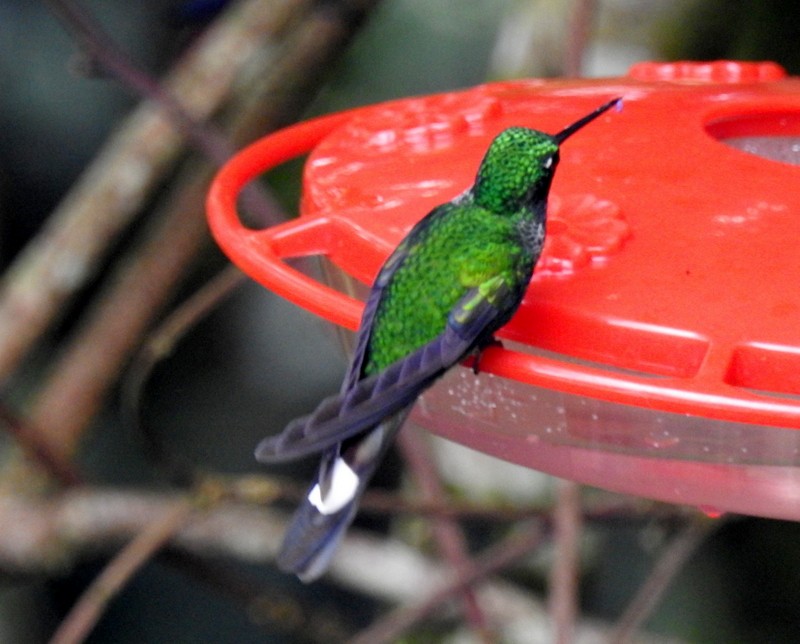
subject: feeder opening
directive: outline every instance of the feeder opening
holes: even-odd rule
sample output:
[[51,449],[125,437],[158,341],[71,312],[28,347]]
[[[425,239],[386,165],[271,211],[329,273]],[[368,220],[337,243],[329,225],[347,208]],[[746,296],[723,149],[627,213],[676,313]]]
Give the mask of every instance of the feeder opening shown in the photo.
[[800,166],[800,112],[768,112],[735,116],[718,119],[706,124],[706,131],[713,137],[724,144],[747,153],[770,160]]

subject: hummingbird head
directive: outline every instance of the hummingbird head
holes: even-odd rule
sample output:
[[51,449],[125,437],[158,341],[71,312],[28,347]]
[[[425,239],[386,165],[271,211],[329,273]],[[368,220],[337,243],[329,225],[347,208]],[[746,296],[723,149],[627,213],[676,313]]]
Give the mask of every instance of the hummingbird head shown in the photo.
[[492,142],[484,157],[477,174],[474,189],[475,203],[497,214],[513,214],[525,206],[534,207],[538,199],[544,204],[559,158],[559,144],[553,136],[539,131],[522,127],[511,127],[501,132]]
[[543,210],[559,158],[560,145],[570,136],[609,109],[620,102],[620,97],[606,103],[554,135],[523,127],[511,127],[501,132],[492,142],[482,161],[478,171],[473,191],[476,204],[498,214],[511,214],[524,207]]

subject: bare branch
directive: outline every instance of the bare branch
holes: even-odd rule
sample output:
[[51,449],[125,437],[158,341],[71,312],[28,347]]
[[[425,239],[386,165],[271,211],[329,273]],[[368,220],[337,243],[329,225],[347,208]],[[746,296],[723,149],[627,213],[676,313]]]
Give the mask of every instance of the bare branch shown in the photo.
[[[432,456],[428,439],[413,423],[409,423],[398,436],[398,444],[420,490],[422,500],[442,504],[446,504],[446,495],[443,488]],[[464,536],[458,523],[451,517],[433,516],[432,521],[433,531],[441,554],[455,571],[469,566],[470,560]],[[485,641],[489,641],[488,627],[487,622],[473,590],[467,587],[462,592],[468,622],[475,633]]]
[[71,461],[64,458],[60,452],[52,449],[50,443],[43,439],[42,432],[34,429],[15,414],[0,401],[0,422],[22,449],[43,468],[46,473],[62,484],[67,486],[81,483],[81,477]]
[[[145,199],[166,173],[181,151],[184,140],[163,108],[150,100],[139,106],[107,143],[36,237],[17,257],[0,282],[0,383],[5,382],[30,348],[64,309],[66,303],[93,275],[101,258],[109,246],[131,221]],[[264,41],[270,39],[276,27],[273,12],[266,10],[264,0],[247,0],[233,6],[188,52],[164,81],[165,90],[195,119],[205,119],[215,111],[229,94],[242,67]],[[270,5],[278,7],[291,0],[276,0]]]
[[84,640],[92,630],[110,602],[129,581],[132,576],[167,543],[189,518],[194,507],[188,502],[177,502],[166,511],[160,520],[147,526],[110,562],[83,593],[50,640],[51,644],[78,644]]
[[[387,602],[414,602],[410,609],[399,609],[402,622],[396,624],[392,617],[392,630],[428,617],[450,598],[454,598],[464,586],[482,580],[477,591],[492,628],[499,631],[504,642],[529,642],[532,632],[541,633],[540,641],[549,641],[551,634],[544,606],[524,590],[506,581],[483,578],[527,553],[541,541],[541,530],[522,530],[486,551],[467,569],[454,576],[451,570],[396,540],[371,536],[355,529],[349,532],[332,563],[330,580]],[[61,573],[80,557],[109,553],[151,525],[163,522],[176,506],[190,501],[186,494],[86,488],[73,488],[46,500],[0,492],[0,569],[12,573]],[[263,477],[244,477],[240,479],[211,481],[203,485],[193,497],[207,499],[205,512],[198,512],[170,538],[169,546],[192,555],[207,558],[225,557],[252,563],[269,564],[274,560],[289,519],[281,512],[252,503],[270,503],[284,495],[279,485]],[[577,641],[594,642],[607,638],[606,628],[580,620]],[[436,591],[420,604],[420,593],[439,587]],[[249,499],[247,503],[237,502],[236,498]],[[640,641],[655,641],[650,636]]]
[[463,589],[481,581],[529,553],[541,544],[544,537],[541,529],[532,524],[527,524],[512,533],[509,537],[488,549],[466,568],[461,570],[439,589],[420,602],[413,605],[399,608],[376,622],[353,639],[349,644],[375,644],[395,641],[415,625],[432,615],[443,604]]
[[[246,281],[246,276],[233,266],[228,266],[197,291],[178,308],[173,311],[147,338],[147,343],[143,346],[141,360],[148,365],[170,354],[173,350],[176,343],[193,327],[204,318],[225,298],[230,295],[232,291]],[[149,365],[144,371],[150,371]]]
[[58,357],[52,371],[43,385],[30,412],[31,422],[42,431],[52,450],[67,458],[71,457],[83,431],[96,413],[108,390],[118,379],[121,369],[153,319],[167,302],[199,250],[209,242],[202,212],[206,181],[193,175],[182,184],[164,210],[148,222],[147,239],[126,258],[112,276],[111,282],[102,291],[64,353]]
[[175,346],[192,327],[207,316],[215,307],[247,279],[235,266],[228,266],[210,280],[167,316],[147,337],[134,358],[122,383],[122,400],[123,412],[134,426],[138,425],[138,417],[143,389],[154,367],[163,359],[172,353]]
[[554,641],[560,644],[568,644],[573,641],[578,608],[577,588],[579,578],[580,542],[582,523],[581,510],[580,486],[573,481],[557,480],[557,499],[553,517],[553,528],[555,547],[554,558],[550,573],[549,609],[552,616],[555,634]]
[[[130,538],[148,524],[159,521],[168,505],[185,497],[177,492],[149,493],[134,490],[75,487],[47,499],[34,496],[24,497],[0,487],[0,568],[13,572],[43,572],[61,569],[75,557],[93,552],[105,552]],[[199,484],[198,494],[213,508],[195,517],[192,523],[176,535],[174,545],[199,554],[220,554],[257,562],[269,561],[280,545],[286,523],[283,515],[265,506],[280,500],[296,502],[305,495],[306,487],[273,477],[252,475],[240,477],[206,476]],[[521,516],[547,516],[546,511],[535,508],[518,508],[517,514],[488,506],[462,503],[443,506],[435,503],[410,501],[387,493],[368,491],[361,504],[365,511],[388,513],[405,512],[444,516],[512,520]],[[664,504],[653,506],[588,504],[585,510],[585,520],[633,520],[644,517],[651,519],[662,507],[668,518],[681,517],[680,510]],[[347,558],[346,553],[333,562],[344,569],[364,564]]]
[[[165,304],[199,250],[208,240],[203,208],[206,186],[211,177],[211,168],[198,172],[191,171],[171,196],[163,212],[156,217],[146,241],[119,269],[110,288],[103,293],[88,320],[80,329],[43,388],[31,414],[34,424],[44,430],[53,448],[69,456],[110,388],[154,317]],[[284,120],[291,111],[311,98],[308,78],[319,76],[320,68],[341,52],[341,44],[352,35],[352,26],[321,10],[311,12],[290,36],[280,57],[254,55],[246,74],[268,79],[258,84],[249,83],[237,92],[237,109],[231,110],[229,129],[236,144],[244,144],[263,128],[271,129]],[[284,75],[286,69],[294,70],[291,78]],[[69,404],[70,414],[62,413]]]
[[130,57],[121,51],[117,43],[106,34],[98,22],[75,0],[43,0],[61,20],[65,27],[94,63],[111,75],[119,78],[124,86],[133,90],[139,95],[150,98],[166,111],[171,122],[183,135],[187,137],[211,159],[220,165],[233,154],[234,149],[221,132],[213,126],[202,124],[195,120],[172,95],[153,78],[135,67],[130,61]]
[[[61,571],[79,556],[110,552],[151,525],[163,522],[178,504],[184,504],[189,496],[176,493],[149,493],[133,490],[108,490],[89,488],[73,488],[47,500],[0,492],[0,568],[11,573],[36,573]],[[225,501],[194,517],[191,522],[176,533],[171,543],[177,547],[206,556],[222,554],[247,561],[269,562],[277,551],[286,522],[283,516],[267,509],[232,501]]]
[[[178,131],[216,166],[220,166],[235,153],[236,148],[220,129],[210,122],[195,119],[171,93],[156,79],[134,65],[113,39],[106,34],[100,24],[75,0],[45,0],[67,29],[96,65],[120,81],[122,85],[143,98],[151,100],[164,110]],[[276,35],[285,33],[289,24],[296,21],[300,12],[306,10],[309,0],[294,0],[271,8],[272,32]],[[257,185],[250,185],[243,191],[243,203],[251,210],[268,215],[276,209],[275,201]],[[273,224],[277,218],[272,217]]]
[[684,527],[669,543],[624,613],[618,622],[614,631],[608,641],[614,644],[624,644],[631,641],[637,630],[641,627],[657,605],[675,577],[683,568],[691,557],[710,534],[725,522],[720,519],[710,519],[698,513]]

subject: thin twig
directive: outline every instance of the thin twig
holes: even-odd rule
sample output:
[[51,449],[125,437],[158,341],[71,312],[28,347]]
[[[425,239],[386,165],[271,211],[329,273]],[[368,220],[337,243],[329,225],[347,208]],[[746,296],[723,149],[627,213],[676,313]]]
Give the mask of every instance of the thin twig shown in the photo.
[[[31,415],[36,425],[46,431],[53,447],[70,454],[128,358],[150,322],[164,304],[197,253],[207,239],[207,228],[202,217],[204,197],[211,170],[207,168],[199,173],[191,172],[171,195],[163,213],[156,217],[148,239],[116,273],[110,288],[103,292],[89,319],[81,327],[40,393]],[[316,77],[324,62],[329,62],[341,52],[341,44],[351,37],[354,24],[339,22],[321,9],[313,11],[293,32],[277,66],[274,57],[254,56],[253,65],[265,75],[262,65],[295,70],[295,80],[276,72],[258,85],[248,84],[240,93],[240,108],[231,112],[229,130],[234,141],[242,144],[264,129],[272,129],[311,97],[308,76]],[[62,414],[68,404],[71,414]]]
[[66,486],[81,484],[82,478],[76,468],[70,460],[63,457],[61,453],[52,449],[50,443],[44,440],[41,432],[34,429],[10,410],[6,405],[0,402],[0,422],[5,430],[11,435],[19,446],[41,466],[51,476],[57,481]]
[[236,266],[229,265],[221,271],[193,294],[167,317],[148,337],[141,350],[141,360],[145,365],[144,370],[149,371],[152,363],[158,361],[172,352],[176,343],[180,341],[189,330],[202,320],[238,287],[248,280]]
[[553,518],[553,535],[555,547],[554,561],[550,573],[550,583],[549,608],[554,627],[554,641],[560,644],[567,644],[573,640],[578,610],[577,592],[579,571],[581,526],[582,528],[580,486],[575,482],[564,480],[557,480],[557,498]]
[[[92,278],[108,248],[128,225],[146,199],[168,171],[182,149],[183,139],[160,106],[151,100],[142,103],[108,141],[34,239],[14,260],[0,283],[0,383],[6,382],[30,348],[67,307],[67,302]],[[290,0],[276,0],[265,7],[264,0],[249,0],[233,4],[178,62],[163,82],[164,87],[195,119],[202,120],[216,111],[230,92],[238,75],[262,42],[272,36],[275,26],[270,6],[282,6]]]
[[513,533],[472,561],[468,567],[460,570],[451,581],[419,603],[397,609],[374,623],[351,640],[349,644],[376,644],[395,641],[415,625],[432,615],[441,605],[463,589],[479,582],[528,554],[542,543],[544,534],[541,528],[532,524],[527,524],[516,529]]
[[672,539],[653,567],[648,576],[619,620],[609,640],[609,644],[625,644],[630,641],[658,604],[673,580],[708,536],[722,524],[725,520],[713,519],[697,514]]
[[[436,499],[423,499],[373,488],[366,491],[358,509],[365,514],[411,515],[459,520],[515,523],[534,519],[545,524],[552,524],[553,510],[550,502],[539,504],[506,506],[490,503],[465,502],[445,497]],[[599,493],[583,502],[581,513],[584,522],[600,525],[623,523],[627,525],[658,520],[667,524],[684,524],[687,518],[696,512],[693,508],[652,501],[629,496]],[[199,476],[197,484],[209,490],[210,495],[220,498],[228,498],[250,504],[265,505],[279,500],[294,505],[307,497],[307,486],[283,477],[252,474],[246,476],[228,477],[216,475]]]
[[[0,566],[5,572],[25,574],[64,574],[74,562],[86,556],[112,552],[148,526],[161,523],[177,503],[194,502],[186,493],[152,492],[84,487],[70,489],[47,500],[26,498],[0,491]],[[345,538],[331,572],[331,580],[347,588],[389,603],[415,602],[414,611],[425,589],[439,588],[457,600],[458,587],[497,567],[514,558],[514,551],[502,555],[495,546],[477,559],[484,568],[446,583],[453,575],[446,567],[398,541],[352,529]],[[170,542],[171,549],[218,561],[229,560],[266,566],[274,560],[288,523],[288,516],[272,508],[240,503],[230,498],[220,498],[205,488],[199,491],[201,497],[208,497],[207,510],[196,514],[176,532]],[[495,628],[503,634],[518,633],[520,627],[537,632],[546,627],[546,613],[535,596],[510,581],[495,576],[480,583],[481,601],[487,605]],[[607,631],[589,623],[580,623],[579,634],[588,641],[605,641]],[[260,493],[252,489],[262,487],[259,483],[236,480],[234,485],[249,488],[254,498],[270,498],[272,493],[267,485]],[[539,542],[524,544],[512,538],[506,544],[521,555]],[[386,574],[395,562],[402,562],[402,569]],[[520,539],[535,538],[529,531],[519,533]],[[265,607],[260,604],[251,608],[263,616]]]
[[[413,423],[408,423],[398,437],[398,445],[414,477],[415,482],[419,486],[421,499],[432,503],[445,504],[447,500],[436,467],[431,451],[428,436],[423,434]],[[460,527],[452,517],[433,516],[432,527],[440,552],[455,571],[468,567],[470,559],[463,533]],[[491,641],[487,621],[473,590],[467,586],[462,592],[468,623],[477,636],[485,642]]]
[[[135,356],[122,383],[121,401],[123,414],[131,425],[138,428],[138,420],[144,386],[157,363],[171,354],[175,346],[197,323],[203,319],[238,287],[246,281],[247,277],[232,265],[223,269],[176,308],[149,334]],[[156,445],[151,445],[155,457],[160,459],[160,451]]]
[[[183,497],[175,493],[152,494],[137,491],[76,487],[46,500],[15,495],[0,488],[0,568],[11,571],[39,573],[62,569],[74,558],[98,548],[106,549],[135,534],[145,525],[159,521],[168,505]],[[198,481],[202,494],[213,502],[215,508],[192,523],[191,530],[177,535],[176,544],[198,553],[223,553],[227,556],[252,561],[268,561],[281,542],[286,522],[268,506],[279,500],[295,503],[306,491],[303,486],[280,479],[253,475],[242,477],[209,477]],[[362,501],[363,510],[388,514],[409,513],[502,521],[537,518],[546,526],[547,511],[536,507],[505,510],[486,505],[455,503],[443,505],[410,501],[391,494],[369,491]],[[594,522],[623,521],[627,524],[638,521],[651,521],[654,513],[666,520],[676,520],[683,515],[666,505],[659,505],[648,511],[646,506],[634,504],[628,507],[597,504],[585,508],[584,520]]]
[[[130,489],[112,489],[78,487],[44,500],[0,491],[0,568],[6,572],[23,574],[64,572],[76,560],[83,556],[113,551],[151,525],[161,524],[176,505],[188,503],[196,504],[196,496],[174,492],[153,493]],[[176,547],[205,556],[224,556],[234,559],[264,564],[270,562],[278,550],[287,521],[283,514],[268,508],[246,505],[230,499],[205,504],[210,508],[197,516],[175,534],[171,543]]]
[[165,545],[190,517],[194,507],[186,501],[178,503],[157,522],[149,525],[140,533],[109,563],[84,592],[56,631],[49,644],[77,644],[84,641],[96,624],[110,602],[128,582],[133,575],[160,549]]
[[[122,51],[117,42],[108,35],[97,21],[76,0],[44,0],[61,20],[67,30],[95,64],[110,75],[118,79],[123,86],[137,95],[155,102],[164,110],[173,125],[216,166],[220,166],[236,152],[236,146],[212,123],[195,119],[163,84],[132,63],[131,57]],[[270,216],[276,209],[276,204],[270,195],[255,184],[248,187],[243,194],[243,202],[246,208]],[[282,32],[292,13],[282,6],[277,18],[273,17],[273,29],[276,34]]]
[[201,216],[206,183],[204,178],[194,174],[179,183],[171,201],[149,221],[145,231],[146,239],[128,254],[112,274],[110,281],[96,298],[86,317],[71,338],[65,351],[59,355],[38,394],[29,414],[32,423],[42,431],[52,450],[60,453],[65,458],[71,457],[83,432],[104,400],[106,392],[116,383],[122,367],[156,315],[166,304],[199,251],[208,241],[207,230]]
[[130,56],[121,51],[118,43],[109,36],[87,10],[73,0],[44,0],[79,45],[90,58],[91,62],[99,66],[105,72],[119,79],[123,86],[133,91],[138,95],[153,99],[166,111],[172,123],[213,161],[220,165],[234,153],[235,149],[222,133],[211,124],[203,124],[191,117],[181,104],[156,80],[133,65]]

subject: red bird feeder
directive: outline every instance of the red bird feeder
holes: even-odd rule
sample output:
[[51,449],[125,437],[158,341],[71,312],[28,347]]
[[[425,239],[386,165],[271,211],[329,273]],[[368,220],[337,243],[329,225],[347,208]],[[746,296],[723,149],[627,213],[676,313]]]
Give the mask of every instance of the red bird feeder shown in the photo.
[[[334,323],[355,329],[362,303],[342,291],[363,297],[383,260],[417,220],[470,185],[484,150],[499,131],[515,124],[554,133],[612,96],[624,96],[623,112],[608,114],[564,144],[551,195],[546,246],[522,307],[499,335],[504,346],[486,349],[477,378],[470,369],[455,368],[419,399],[414,420],[431,431],[502,459],[595,486],[666,501],[763,516],[800,519],[800,255],[800,82],[773,63],[639,63],[623,78],[607,80],[520,81],[489,84],[466,91],[391,102],[311,120],[276,133],[246,148],[221,170],[208,198],[209,222],[219,244],[237,265],[266,287]],[[283,162],[308,151],[300,218],[266,230],[246,229],[236,213],[237,196],[247,182]],[[290,268],[284,259],[303,255],[322,255],[337,269],[336,290]]]

